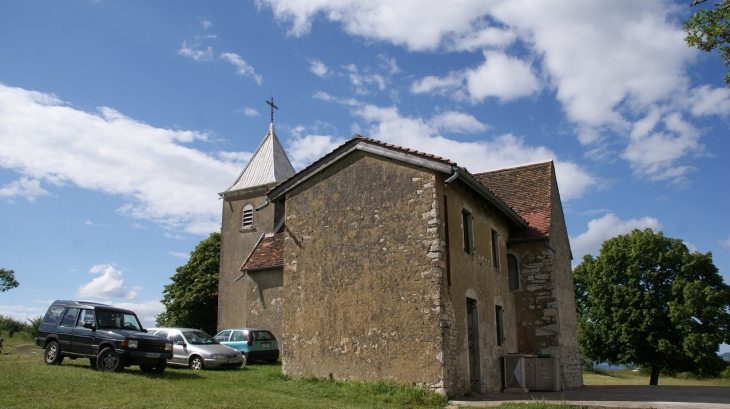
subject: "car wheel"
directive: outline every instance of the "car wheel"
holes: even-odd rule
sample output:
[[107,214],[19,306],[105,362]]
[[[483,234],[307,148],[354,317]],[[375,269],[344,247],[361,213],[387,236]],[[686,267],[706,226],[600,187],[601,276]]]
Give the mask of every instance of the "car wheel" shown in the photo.
[[165,359],[161,359],[158,364],[158,365],[153,368],[152,371],[153,374],[162,374],[164,371],[167,365],[167,361]]
[[97,360],[97,367],[100,371],[109,372],[117,372],[121,371],[124,367],[121,357],[117,353],[114,349],[110,348],[106,348],[99,353]]
[[61,363],[63,359],[60,348],[59,344],[54,341],[50,341],[47,345],[45,349],[44,360],[46,364],[52,365],[56,365]]
[[189,364],[189,368],[192,370],[200,370],[204,369],[204,366],[202,358],[198,356],[193,356],[190,361]]

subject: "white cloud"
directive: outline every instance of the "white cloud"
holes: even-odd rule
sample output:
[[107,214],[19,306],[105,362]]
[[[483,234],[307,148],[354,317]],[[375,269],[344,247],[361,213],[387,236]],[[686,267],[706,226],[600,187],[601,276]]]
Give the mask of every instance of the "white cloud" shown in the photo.
[[721,115],[726,116],[730,114],[730,88],[712,88],[707,85],[703,85],[692,90],[687,102],[693,115],[697,116],[710,115]]
[[36,306],[16,305],[0,305],[0,310],[4,316],[8,316],[18,321],[26,323],[29,318],[33,318],[44,315],[53,300],[44,301],[33,301],[41,305]]
[[212,61],[213,57],[213,51],[212,47],[208,46],[207,48],[201,49],[200,38],[195,38],[197,39],[189,43],[184,40],[180,48],[177,52],[180,55],[194,59],[196,61]]
[[[471,116],[455,112],[440,114],[428,119],[401,116],[395,107],[380,107],[375,105],[360,103],[351,99],[340,99],[324,93],[316,93],[315,98],[336,102],[351,107],[353,116],[361,119],[364,123],[362,129],[364,136],[385,142],[448,158],[467,168],[472,173],[476,173],[538,162],[553,160],[556,166],[556,171],[562,199],[566,201],[579,197],[587,190],[595,186],[599,181],[578,165],[572,162],[560,160],[554,152],[543,146],[525,146],[523,139],[510,134],[499,135],[490,141],[460,142],[441,136],[439,128],[458,132],[473,131],[484,126]],[[309,143],[316,149],[311,149],[309,156],[305,155],[297,159],[301,163],[309,163],[338,145],[345,140],[336,140],[329,136],[315,136],[316,140],[302,140],[300,145],[290,147],[289,151],[296,155],[297,149],[306,149]]]
[[189,259],[190,255],[188,253],[174,252],[176,251],[171,251],[167,254],[170,255],[174,257],[181,258],[186,260]]
[[252,77],[260,86],[263,80],[262,76],[255,74],[254,68],[252,67],[238,55],[234,53],[222,53],[220,58],[227,61],[235,66],[237,70],[237,74],[246,77]]
[[[677,162],[683,157],[691,153],[697,153],[702,151],[703,147],[699,142],[700,133],[690,124],[682,119],[681,115],[677,113],[672,113],[663,118],[657,110],[652,110],[644,119],[636,122],[630,136],[630,142],[622,154],[623,158],[629,161],[636,174],[654,180],[665,180],[670,179],[675,182],[682,182],[685,174],[694,168],[688,166],[677,166]],[[660,124],[664,124],[664,131],[653,131]]]
[[[458,4],[436,0],[374,0],[366,2],[355,0],[318,0],[304,3],[296,0],[260,0],[258,4],[271,8],[277,19],[290,24],[290,34],[299,36],[307,34],[316,19],[325,19],[342,25],[343,30],[351,35],[420,51],[470,52],[483,51],[486,61],[478,67],[465,67],[442,75],[428,75],[412,83],[411,93],[435,93],[456,99],[478,103],[493,96],[503,102],[534,94],[544,87],[549,88],[561,104],[568,120],[574,124],[579,141],[587,147],[589,157],[605,161],[622,154],[639,177],[681,183],[692,168],[684,163],[699,151],[699,139],[687,125],[685,132],[652,133],[639,140],[628,137],[637,122],[658,107],[664,118],[727,114],[730,110],[730,90],[701,84],[693,88],[689,70],[700,52],[686,46],[680,18],[680,4],[666,0],[619,1],[599,0],[570,3],[553,0],[459,0]],[[648,162],[639,160],[648,143],[655,144],[662,154]]]
[[256,109],[248,107],[243,107],[241,108],[236,110],[236,112],[240,112],[247,116],[253,117],[257,117],[261,115],[260,114]]
[[0,166],[20,173],[29,179],[42,181],[60,186],[70,185],[119,196],[127,202],[118,210],[129,216],[162,224],[167,227],[197,234],[207,234],[220,228],[220,206],[217,193],[228,187],[241,171],[241,163],[215,159],[210,155],[183,145],[195,141],[206,141],[207,135],[196,132],[156,128],[129,118],[110,108],[103,107],[93,114],[65,106],[56,96],[0,85]]
[[23,197],[29,202],[34,202],[37,198],[51,194],[48,191],[42,188],[39,180],[29,179],[26,177],[21,177],[20,179],[5,185],[0,189],[0,197],[12,198],[15,197]]
[[489,97],[495,97],[502,101],[508,101],[531,95],[540,89],[539,82],[528,63],[500,52],[494,51],[484,51],[485,62],[476,68],[452,72],[441,78],[429,76],[414,82],[411,87],[411,92],[416,93],[432,92],[451,97],[458,100],[467,97],[473,102],[480,102]]
[[290,23],[289,33],[296,36],[308,34],[315,16],[323,16],[331,21],[341,23],[346,32],[369,39],[392,42],[397,45],[402,45],[412,50],[427,50],[437,48],[446,35],[459,37],[473,30],[472,22],[479,20],[491,6],[490,2],[481,0],[473,1],[445,2],[437,0],[406,0],[395,2],[387,0],[373,0],[365,2],[358,0],[321,0],[306,2],[291,0],[260,0],[259,4],[268,5],[278,19]]
[[311,72],[320,77],[325,77],[328,73],[328,69],[326,65],[320,61],[318,60],[313,60],[310,64],[310,68],[309,68]]
[[241,163],[246,164],[249,160],[253,154],[249,152],[232,152],[220,151],[217,156],[222,160],[226,162]]
[[147,301],[135,303],[125,302],[114,302],[109,304],[116,307],[130,310],[135,312],[145,328],[156,327],[155,319],[156,321],[156,316],[165,311],[164,305],[160,301],[154,300],[150,301]]
[[718,242],[721,246],[726,248],[730,248],[730,236],[727,236],[729,237],[725,240],[718,240]]
[[489,128],[488,126],[480,122],[474,116],[458,112],[451,111],[447,112],[441,113],[431,118],[430,123],[434,127],[444,131],[458,133],[473,133],[482,132]]
[[288,143],[288,147],[289,157],[295,169],[300,169],[307,166],[345,142],[345,138],[339,138],[327,135],[305,135],[296,137]]
[[570,240],[574,262],[579,263],[583,256],[587,254],[597,255],[602,244],[606,240],[621,235],[630,233],[633,229],[638,229],[642,230],[648,228],[655,230],[661,230],[662,226],[656,218],[648,217],[644,217],[640,219],[621,220],[611,212],[600,218],[592,220],[588,223],[588,230],[576,237],[571,237]]
[[372,91],[372,87],[376,88],[379,92],[385,89],[386,80],[385,77],[379,74],[370,73],[366,74],[361,74],[355,64],[350,64],[345,67],[347,71],[351,84],[355,87],[355,91],[357,94],[364,95],[368,94]]
[[496,97],[503,101],[508,101],[533,94],[539,90],[539,84],[528,63],[500,52],[490,51],[484,51],[486,62],[473,70],[469,70],[465,72],[467,90],[473,101],[482,101],[488,97]]
[[211,21],[200,18],[200,23],[204,30],[205,29],[209,29],[213,25]]
[[76,297],[81,299],[94,298],[116,298],[137,299],[137,293],[141,288],[137,287],[128,292],[120,270],[116,270],[112,265],[104,264],[100,264],[92,267],[89,271],[93,274],[102,274],[95,278],[90,282],[79,287],[76,293]]

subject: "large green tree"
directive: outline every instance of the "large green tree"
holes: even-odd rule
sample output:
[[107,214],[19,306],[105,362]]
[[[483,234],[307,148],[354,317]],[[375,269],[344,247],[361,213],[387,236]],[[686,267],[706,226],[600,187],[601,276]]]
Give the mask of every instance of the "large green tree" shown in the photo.
[[[687,34],[685,40],[689,46],[696,47],[701,50],[709,52],[715,50],[719,51],[721,58],[726,66],[730,65],[730,0],[723,0],[715,4],[715,8],[702,9],[693,14],[684,24],[684,29]],[[707,0],[697,0],[691,3],[691,7],[704,2]],[[725,82],[730,86],[730,71],[725,78]]]
[[19,284],[14,275],[15,274],[13,270],[7,270],[3,268],[0,268],[0,292],[4,292],[13,288],[18,287]]
[[634,364],[651,370],[650,385],[657,385],[659,373],[691,372],[701,376],[714,376],[726,366],[717,354],[720,343],[730,341],[730,287],[724,283],[712,261],[711,253],[690,252],[681,240],[666,237],[649,229],[637,231],[604,241],[597,258],[587,254],[574,270],[576,298],[579,318],[579,340],[583,354],[593,361],[614,364]]
[[176,274],[171,277],[172,283],[164,287],[162,302],[167,310],[156,317],[157,326],[174,327],[187,327],[201,329],[213,335],[217,328],[218,289],[220,249],[220,233],[212,233],[208,238],[201,241],[191,253],[188,263],[176,269]]

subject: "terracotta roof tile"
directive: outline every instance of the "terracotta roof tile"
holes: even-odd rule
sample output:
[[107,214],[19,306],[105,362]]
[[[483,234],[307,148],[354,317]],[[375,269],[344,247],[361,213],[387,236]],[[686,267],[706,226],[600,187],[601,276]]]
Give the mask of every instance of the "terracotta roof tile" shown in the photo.
[[254,249],[249,258],[245,261],[240,270],[242,271],[256,269],[279,266],[283,265],[284,259],[284,230],[275,234],[271,237],[263,237]]
[[532,238],[549,236],[549,229],[551,221],[551,209],[553,161],[541,163],[475,174],[474,177],[514,210],[529,223],[528,229],[514,233],[511,238]]

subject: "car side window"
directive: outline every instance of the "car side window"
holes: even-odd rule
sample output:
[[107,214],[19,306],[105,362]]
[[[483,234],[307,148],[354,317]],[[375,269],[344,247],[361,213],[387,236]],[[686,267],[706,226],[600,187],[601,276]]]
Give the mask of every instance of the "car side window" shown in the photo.
[[258,332],[254,332],[253,340],[262,341],[272,340],[273,336],[268,332],[264,331],[256,331]]
[[243,331],[234,331],[231,338],[231,341],[239,342],[242,341],[246,341],[247,339],[248,338],[244,335]]
[[54,325],[58,324],[61,319],[63,313],[64,307],[50,307],[43,319],[42,324],[49,324]]
[[227,342],[231,333],[231,331],[226,331],[228,330],[224,331],[223,331],[216,335],[215,338],[220,342]]
[[171,334],[169,338],[172,342],[173,344],[177,344],[177,342],[184,342],[183,337],[179,334]]
[[67,309],[65,314],[60,324],[61,327],[72,327],[75,325],[76,319],[79,309],[77,308],[71,308]]
[[168,331],[157,331],[154,335],[165,338],[168,338]]
[[79,315],[78,320],[76,326],[78,327],[82,327],[86,324],[96,325],[95,324],[95,315],[93,310],[82,309],[80,314]]

